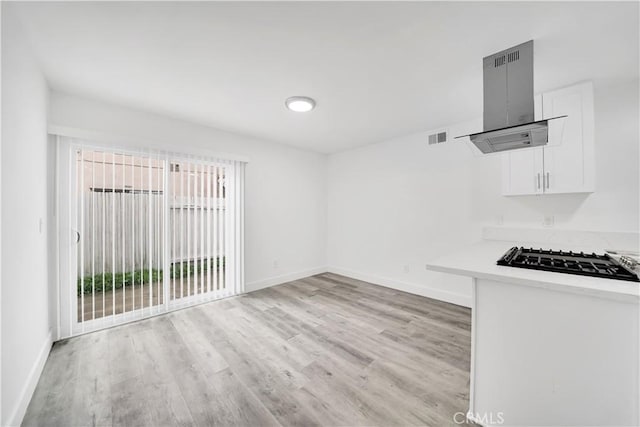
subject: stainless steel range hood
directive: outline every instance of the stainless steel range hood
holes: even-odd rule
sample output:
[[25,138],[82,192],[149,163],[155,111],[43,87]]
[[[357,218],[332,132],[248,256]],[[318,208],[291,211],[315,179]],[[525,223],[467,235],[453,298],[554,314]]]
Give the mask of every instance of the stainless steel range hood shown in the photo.
[[468,136],[473,144],[484,154],[545,145],[548,141],[548,119],[534,122],[533,53],[533,40],[483,58],[483,92],[484,98],[483,125],[484,131],[464,136]]

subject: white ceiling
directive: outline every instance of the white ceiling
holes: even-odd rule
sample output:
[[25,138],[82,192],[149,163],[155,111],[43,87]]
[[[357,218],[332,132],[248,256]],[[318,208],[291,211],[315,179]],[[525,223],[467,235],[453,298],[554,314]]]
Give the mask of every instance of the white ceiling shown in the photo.
[[[269,3],[70,2],[66,3],[24,3],[16,4],[52,89],[141,109],[312,150],[330,153],[481,116],[482,112],[482,57],[530,39],[535,39],[535,80],[537,92],[586,79],[603,80],[638,78],[638,3],[439,3],[322,3],[300,2]],[[317,99],[317,108],[307,115],[286,111],[283,100],[292,95],[306,95]]]

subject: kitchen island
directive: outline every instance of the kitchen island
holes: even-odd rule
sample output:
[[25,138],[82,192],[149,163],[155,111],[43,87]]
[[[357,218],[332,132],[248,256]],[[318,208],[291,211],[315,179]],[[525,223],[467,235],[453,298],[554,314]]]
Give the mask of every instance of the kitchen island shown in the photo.
[[[472,353],[471,357],[469,417],[481,424],[556,426],[561,425],[639,425],[640,378],[639,363],[640,283],[580,276],[495,265],[496,261],[510,248],[522,243],[485,240],[460,251],[429,262],[427,269],[473,278],[472,313]],[[601,252],[600,248],[583,248]]]

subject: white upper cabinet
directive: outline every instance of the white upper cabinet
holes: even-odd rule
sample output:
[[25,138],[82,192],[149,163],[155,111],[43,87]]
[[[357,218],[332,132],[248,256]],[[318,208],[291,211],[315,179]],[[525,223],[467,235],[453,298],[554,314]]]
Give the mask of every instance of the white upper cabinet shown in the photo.
[[543,184],[543,155],[542,148],[537,149],[528,149],[514,150],[503,155],[502,180],[503,183],[502,194],[507,195],[542,194],[544,191]]
[[543,94],[543,118],[550,118],[567,114],[561,135],[550,133],[550,138],[562,137],[561,143],[556,145],[551,138],[549,146],[544,147],[545,193],[567,193],[594,192],[595,162],[593,88],[590,82],[553,91]]
[[536,96],[536,120],[542,118],[546,119],[563,115],[567,115],[562,124],[550,122],[549,135],[549,144],[541,148],[508,152],[503,155],[502,168],[502,194],[507,196],[516,195],[574,193],[594,192],[595,178],[593,86],[588,82],[548,92]]
[[[503,154],[502,163],[502,195],[539,194],[543,193],[543,156],[542,147],[530,149],[522,149],[510,151]],[[542,95],[537,95],[534,99],[534,103],[535,109],[534,114],[535,120],[542,120]]]

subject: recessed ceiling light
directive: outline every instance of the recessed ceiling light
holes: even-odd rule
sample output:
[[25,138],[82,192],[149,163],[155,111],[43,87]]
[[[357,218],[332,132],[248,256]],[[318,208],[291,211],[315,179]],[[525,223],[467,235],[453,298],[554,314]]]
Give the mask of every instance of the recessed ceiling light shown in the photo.
[[296,112],[306,112],[310,111],[315,107],[316,103],[312,98],[303,96],[295,96],[288,98],[285,102],[286,107],[290,110]]

